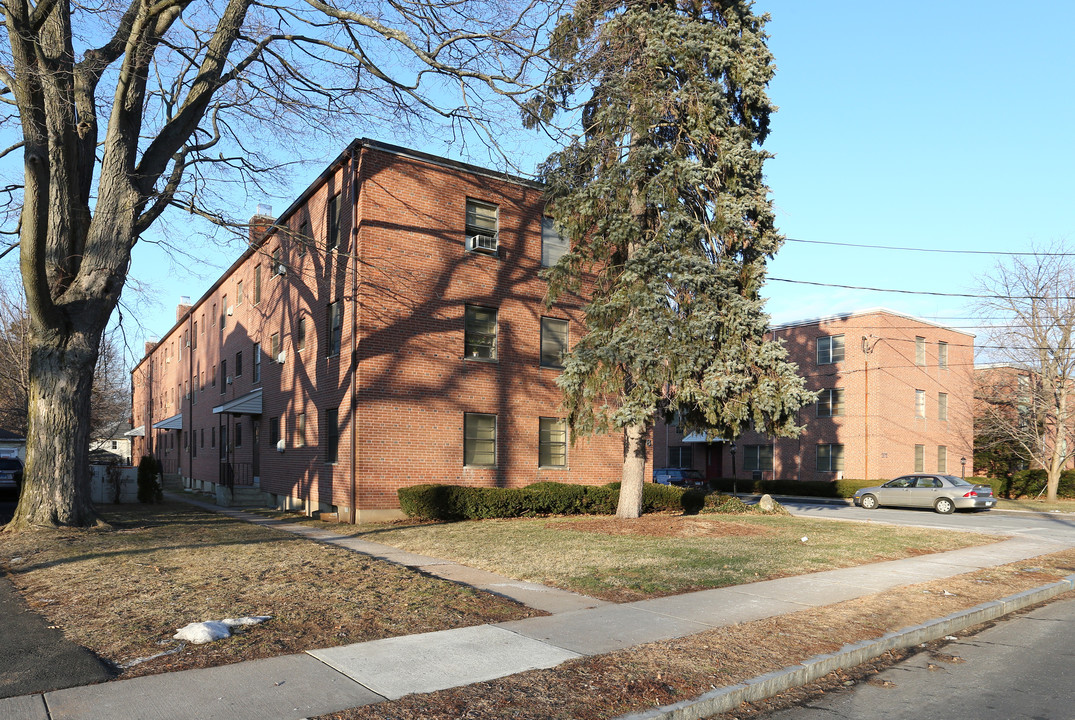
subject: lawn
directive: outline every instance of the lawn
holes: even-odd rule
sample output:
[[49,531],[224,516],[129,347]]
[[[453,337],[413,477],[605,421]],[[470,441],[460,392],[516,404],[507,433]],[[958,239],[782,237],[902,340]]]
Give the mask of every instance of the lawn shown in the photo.
[[1056,502],[1050,503],[1044,500],[1038,500],[1030,498],[1010,499],[998,498],[997,509],[1008,510],[1020,510],[1044,512],[1064,512],[1075,513],[1075,500],[1059,500]]
[[636,520],[596,517],[493,520],[432,524],[405,523],[366,527],[335,526],[336,530],[417,553],[448,559],[519,579],[546,584],[618,602],[738,584],[996,542],[995,536],[880,525],[839,522],[779,515],[648,515]]
[[[181,504],[115,506],[104,511],[112,529],[44,531],[0,537],[0,565],[32,608],[71,638],[116,666],[122,677],[223,664],[387,637],[515,619],[540,614],[508,600],[349,551]],[[273,619],[226,640],[204,645],[182,645],[170,639],[177,629],[192,622],[266,614]],[[175,651],[146,663],[134,661],[169,651]]]

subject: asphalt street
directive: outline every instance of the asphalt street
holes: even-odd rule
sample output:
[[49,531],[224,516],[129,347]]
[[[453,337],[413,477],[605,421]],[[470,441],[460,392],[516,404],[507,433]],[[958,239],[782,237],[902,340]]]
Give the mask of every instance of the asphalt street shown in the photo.
[[923,718],[944,718],[950,720],[1062,720],[1075,718],[1075,637],[1075,600],[1063,600],[1005,620],[977,634],[954,641],[935,652],[921,652],[847,691],[830,693],[799,707],[763,716],[765,720],[919,720]]

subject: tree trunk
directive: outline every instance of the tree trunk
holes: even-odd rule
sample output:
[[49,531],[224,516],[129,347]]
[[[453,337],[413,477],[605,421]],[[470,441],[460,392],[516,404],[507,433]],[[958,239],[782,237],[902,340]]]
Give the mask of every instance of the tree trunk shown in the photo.
[[27,456],[22,493],[13,519],[6,529],[16,531],[38,526],[90,526],[100,522],[90,499],[89,485],[91,472],[89,462],[90,402],[92,381],[100,334],[89,330],[64,336],[56,332],[33,332],[31,340],[29,411],[29,431],[27,437]]
[[616,517],[630,519],[641,517],[642,509],[642,500],[646,461],[647,460],[646,439],[648,432],[648,426],[639,424],[626,427],[624,431],[624,460],[621,485]]

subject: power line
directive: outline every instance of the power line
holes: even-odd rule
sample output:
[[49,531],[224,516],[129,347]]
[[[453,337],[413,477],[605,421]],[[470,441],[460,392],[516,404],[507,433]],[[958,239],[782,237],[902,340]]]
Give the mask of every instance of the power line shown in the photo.
[[991,294],[953,293],[930,291],[923,291],[848,285],[781,278],[767,277],[768,281],[785,283],[854,290],[903,294],[980,299],[1033,300],[1075,300],[1075,296],[1057,296],[1050,298],[1039,296],[1001,295]]
[[798,239],[794,238],[784,238],[787,242],[807,244],[868,249],[949,254],[984,255],[1024,257],[1073,257],[1075,253],[1063,252],[1022,252],[975,250],[964,250],[875,245]]

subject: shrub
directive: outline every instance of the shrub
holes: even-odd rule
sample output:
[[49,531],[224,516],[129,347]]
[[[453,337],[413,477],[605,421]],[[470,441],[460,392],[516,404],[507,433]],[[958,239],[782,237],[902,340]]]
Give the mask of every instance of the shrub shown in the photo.
[[[599,487],[546,482],[520,488],[480,488],[449,485],[418,485],[399,489],[398,494],[401,510],[412,518],[450,521],[466,519],[500,518],[556,514],[614,514],[619,500],[619,482]],[[678,511],[696,513],[703,507],[705,497],[704,493],[651,483],[643,485],[643,512]]]
[[151,455],[145,455],[140,460],[137,473],[137,497],[140,503],[157,503],[163,500],[162,488],[158,478],[160,467],[156,459]]

